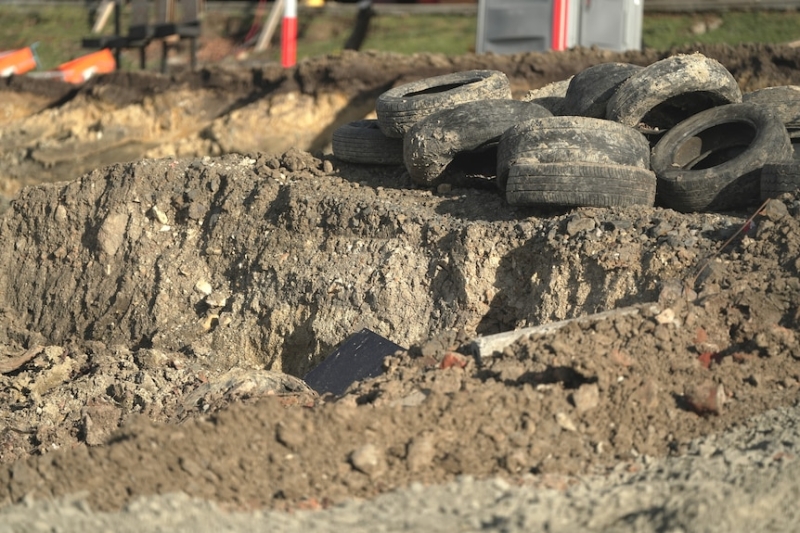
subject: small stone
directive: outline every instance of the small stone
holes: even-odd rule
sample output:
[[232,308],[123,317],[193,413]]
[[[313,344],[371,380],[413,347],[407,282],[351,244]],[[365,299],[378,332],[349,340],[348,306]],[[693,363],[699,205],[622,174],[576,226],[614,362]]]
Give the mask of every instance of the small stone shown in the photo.
[[329,174],[333,172],[334,168],[332,162],[328,160],[324,160],[326,161],[323,161],[323,171],[327,174]]
[[673,226],[668,223],[664,222],[660,222],[650,230],[650,237],[657,238],[666,236],[669,232],[673,230]]
[[151,213],[154,218],[160,223],[165,225],[168,224],[169,220],[166,214],[157,206],[153,206],[151,209]]
[[654,410],[659,404],[659,386],[657,382],[651,378],[645,378],[644,382],[631,394],[631,400],[636,402],[642,407],[648,410]]
[[200,202],[192,202],[189,206],[187,210],[187,215],[190,219],[195,220],[199,220],[203,218],[208,211],[208,207],[204,204]]
[[685,396],[688,406],[695,412],[699,414],[710,414],[717,415],[721,414],[726,397],[723,385],[714,383],[710,381],[706,381],[701,384],[690,389]]
[[376,477],[382,472],[385,466],[383,455],[377,447],[372,444],[367,444],[355,450],[350,455],[350,462],[355,469],[371,477]]
[[67,220],[67,209],[63,205],[59,204],[56,208],[55,212],[54,217],[56,221],[62,223]]
[[596,383],[590,384],[582,384],[572,395],[573,402],[578,412],[581,413],[594,409],[599,404],[599,389]]
[[562,412],[558,412],[555,417],[557,424],[563,429],[567,431],[576,432],[577,428],[574,423],[567,414]]
[[596,223],[594,219],[580,216],[575,216],[567,222],[566,231],[569,236],[573,236],[583,231],[590,231],[595,229]]
[[227,302],[227,298],[222,292],[216,291],[210,294],[205,298],[205,302],[211,307],[224,307]]
[[675,313],[671,308],[667,308],[658,314],[654,317],[657,323],[661,325],[666,324],[672,324],[675,320]]
[[776,199],[772,199],[767,202],[765,206],[761,211],[762,215],[771,220],[776,221],[789,214],[788,209],[782,201]]
[[412,439],[408,445],[406,461],[410,472],[420,472],[429,468],[432,463],[435,456],[435,440],[430,432],[417,436]]
[[452,185],[448,183],[443,183],[437,186],[437,193],[441,194],[448,193],[452,191]]
[[201,278],[195,285],[195,290],[205,296],[209,296],[213,291],[211,284],[207,281]]

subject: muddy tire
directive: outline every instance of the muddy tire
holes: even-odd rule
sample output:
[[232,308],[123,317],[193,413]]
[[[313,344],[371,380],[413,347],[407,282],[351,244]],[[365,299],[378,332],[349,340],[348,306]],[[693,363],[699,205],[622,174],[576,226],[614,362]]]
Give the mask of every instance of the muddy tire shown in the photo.
[[800,162],[795,161],[784,163],[771,163],[765,164],[761,172],[760,191],[760,197],[762,201],[770,198],[774,198],[786,192],[792,192],[800,189]]
[[419,184],[434,185],[438,183],[444,171],[457,154],[482,150],[497,142],[504,132],[520,120],[552,116],[551,112],[537,104],[513,100],[484,100],[462,104],[450,109],[439,111],[417,122],[406,134],[403,141],[404,161],[412,181]]
[[563,114],[599,118],[606,118],[606,111],[607,103],[622,83],[643,67],[627,63],[620,63],[613,62],[595,65],[587,68],[575,75],[568,87],[563,104]]
[[777,114],[778,118],[783,122],[792,140],[795,159],[800,159],[800,86],[791,85],[770,87],[743,94],[743,102],[767,107]]
[[757,90],[743,95],[742,102],[767,107],[773,111],[788,129],[800,129],[800,86],[777,86]]
[[381,132],[376,119],[365,119],[352,122],[341,126],[334,131],[332,137],[332,148],[334,156],[343,161],[362,164],[403,165],[403,143],[401,139],[388,138]]
[[518,123],[507,130],[500,139],[497,158],[497,184],[500,189],[505,191],[509,170],[518,160],[535,161],[541,163],[591,163],[630,166],[649,168],[650,162],[650,149],[648,141],[642,134],[630,127],[614,122],[595,118],[567,116],[528,120]]
[[606,118],[636,128],[645,133],[655,134],[668,130],[678,123],[702,111],[720,105],[741,102],[742,96],[736,80],[719,62],[699,54],[673,56],[656,62],[633,74],[620,85],[607,104]]
[[510,82],[504,73],[492,70],[471,70],[428,78],[403,85],[389,90],[380,95],[376,102],[376,111],[380,128],[387,137],[402,138],[409,129],[421,119],[438,111],[449,109],[461,104],[478,100],[495,99],[511,99]]
[[534,103],[546,108],[554,115],[559,115],[564,114],[564,99],[570,83],[575,76],[548,84],[538,89],[532,90],[525,94],[521,99],[523,101]]
[[658,195],[660,204],[683,212],[737,208],[753,204],[760,196],[760,181],[761,169],[766,163],[792,160],[793,152],[788,133],[779,119],[767,109],[749,104],[732,104],[703,111],[672,128],[658,143],[652,151],[651,165],[658,178]]
[[506,192],[506,199],[511,206],[550,206],[573,207],[585,206],[604,207],[638,205],[653,206],[656,189],[656,179],[653,172],[645,168],[618,165],[583,163],[564,163],[544,164],[522,160],[510,169]]

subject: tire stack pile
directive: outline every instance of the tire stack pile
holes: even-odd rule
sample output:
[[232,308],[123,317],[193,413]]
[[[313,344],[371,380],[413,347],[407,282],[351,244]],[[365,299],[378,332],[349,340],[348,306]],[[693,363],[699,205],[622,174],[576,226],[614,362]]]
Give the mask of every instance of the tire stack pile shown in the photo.
[[521,101],[512,99],[509,81],[501,71],[475,70],[434,77],[399,86],[383,93],[376,102],[377,119],[353,122],[337,129],[333,135],[333,155],[351,163],[405,165],[413,183],[434,187],[447,180],[445,170],[459,154],[485,152],[497,159],[496,182],[511,206],[618,206],[659,204],[682,212],[734,209],[800,186],[800,161],[796,162],[793,139],[800,139],[800,88],[791,86],[769,88],[743,95],[733,77],[721,64],[700,54],[673,56],[644,67],[623,63],[607,63],[593,66],[542,93],[534,91]]

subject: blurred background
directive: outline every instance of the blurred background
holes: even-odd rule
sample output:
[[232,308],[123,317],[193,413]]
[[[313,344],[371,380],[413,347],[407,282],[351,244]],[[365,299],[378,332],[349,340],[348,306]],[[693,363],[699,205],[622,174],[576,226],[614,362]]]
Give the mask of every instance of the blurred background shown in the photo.
[[[690,43],[795,43],[800,37],[800,2],[783,0],[750,1],[688,0],[644,0],[641,28],[641,46],[662,50]],[[377,1],[372,4],[367,30],[358,44],[361,50],[389,51],[404,54],[427,52],[457,55],[475,52],[478,27],[479,2],[466,0],[406,0],[394,3]],[[91,35],[100,3],[62,0],[38,1],[0,0],[0,50],[12,50],[36,44],[40,70],[47,70],[87,52],[82,46],[82,39]],[[212,62],[239,62],[245,60],[280,61],[280,27],[274,32],[263,50],[255,51],[255,45],[275,5],[271,2],[209,1],[202,6],[201,27],[197,56],[200,64]],[[359,9],[359,4],[318,0],[300,1],[298,7],[297,61],[312,56],[341,53],[353,35]],[[157,69],[162,53],[155,43],[146,52],[146,67]],[[123,51],[121,62],[122,68],[138,68],[139,56],[137,50]],[[131,15],[131,3],[122,3],[120,11],[122,27],[127,28]],[[102,27],[101,34],[113,32],[113,19]],[[185,54],[175,53],[170,61],[185,62]]]

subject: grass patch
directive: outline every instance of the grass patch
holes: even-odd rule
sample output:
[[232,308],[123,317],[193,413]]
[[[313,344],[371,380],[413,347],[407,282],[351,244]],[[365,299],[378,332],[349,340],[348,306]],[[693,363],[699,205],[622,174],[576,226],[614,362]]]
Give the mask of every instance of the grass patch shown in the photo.
[[[643,20],[642,31],[643,42],[646,47],[663,50],[678,46],[697,43],[724,43],[735,45],[746,43],[785,43],[800,39],[800,13],[793,11],[756,11],[754,12],[728,12],[717,14],[656,14],[645,16]],[[702,33],[694,33],[701,28],[705,28]]]

